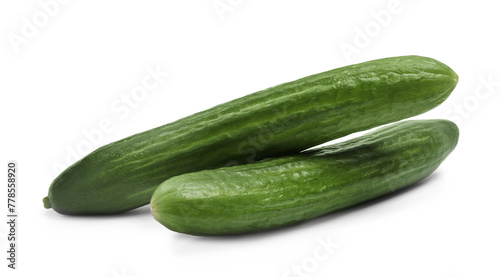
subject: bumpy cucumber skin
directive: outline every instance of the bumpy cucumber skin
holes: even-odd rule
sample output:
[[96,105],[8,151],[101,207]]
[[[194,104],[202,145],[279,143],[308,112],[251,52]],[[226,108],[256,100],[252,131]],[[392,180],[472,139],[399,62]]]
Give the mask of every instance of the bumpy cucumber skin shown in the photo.
[[431,174],[456,146],[459,134],[457,126],[449,120],[421,120],[399,122],[354,139],[333,145],[303,152],[297,155],[265,160],[257,163],[184,174],[167,180],[158,187],[151,200],[151,208],[155,219],[168,228],[175,231],[195,235],[219,235],[245,233],[270,229],[288,225],[309,219],[396,191],[413,184]]
[[185,173],[231,165],[253,162],[264,158],[295,153],[342,136],[423,113],[435,107],[445,100],[457,84],[458,77],[449,67],[433,59],[419,56],[404,56],[376,60],[332,70],[266,89],[142,133],[137,134],[99,148],[68,168],[55,179],[49,189],[48,197],[44,200],[45,206],[63,214],[110,214],[130,210],[149,203],[151,196],[159,184],[168,178]]

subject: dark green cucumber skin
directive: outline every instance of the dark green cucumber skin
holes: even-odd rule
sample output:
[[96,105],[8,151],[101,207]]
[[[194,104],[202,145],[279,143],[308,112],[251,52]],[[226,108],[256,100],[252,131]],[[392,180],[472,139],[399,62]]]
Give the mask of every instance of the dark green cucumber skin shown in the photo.
[[250,163],[265,158],[294,153],[345,135],[420,114],[435,107],[445,100],[457,84],[458,77],[449,67],[433,59],[419,56],[405,56],[376,60],[340,68],[310,76],[251,94],[142,133],[137,134],[99,148],[68,168],[55,179],[49,189],[48,197],[44,201],[46,207],[51,207],[61,214],[109,214],[123,212],[148,204],[154,191],[160,183],[169,178],[180,174],[230,165]]
[[411,185],[432,173],[456,146],[459,134],[457,126],[449,120],[416,120],[395,123],[354,139],[333,145],[306,151],[295,155],[265,160],[257,163],[184,174],[167,180],[158,187],[151,200],[151,208],[155,219],[171,230],[194,235],[220,235],[246,233],[271,229],[292,224],[313,218],[375,198],[388,194]]

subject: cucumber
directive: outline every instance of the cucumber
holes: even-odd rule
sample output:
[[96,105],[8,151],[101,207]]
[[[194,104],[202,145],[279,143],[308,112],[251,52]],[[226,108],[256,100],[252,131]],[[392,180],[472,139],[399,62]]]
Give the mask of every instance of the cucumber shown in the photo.
[[335,69],[263,90],[217,106],[151,130],[140,133],[101,147],[69,167],[54,180],[44,201],[45,206],[63,214],[109,214],[123,212],[148,204],[154,191],[160,183],[171,177],[185,173],[231,165],[250,163],[265,158],[294,153],[345,135],[420,114],[435,107],[445,100],[457,84],[458,77],[449,67],[431,58],[415,56],[405,56],[376,60]]
[[456,124],[446,120],[416,120],[395,123],[354,139],[333,145],[306,151],[295,155],[265,160],[257,163],[189,173],[171,178],[162,183],[155,192],[151,201],[152,214],[156,220],[171,230],[192,235],[217,235],[236,234],[266,230],[296,223],[313,218],[344,208],[399,190],[417,182],[432,173],[456,146],[459,132]]

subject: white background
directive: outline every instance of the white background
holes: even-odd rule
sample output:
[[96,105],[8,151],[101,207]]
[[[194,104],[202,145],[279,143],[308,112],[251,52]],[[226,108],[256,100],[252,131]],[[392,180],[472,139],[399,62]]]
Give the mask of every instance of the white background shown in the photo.
[[[18,271],[7,269],[6,259],[0,262],[1,276],[107,276],[111,277],[186,276],[436,276],[442,277],[500,276],[500,182],[498,176],[500,99],[499,36],[500,16],[492,1],[244,1],[229,0],[180,1],[70,1],[49,7],[50,17],[42,6],[49,0],[35,1],[1,1],[0,8],[1,163],[13,158],[19,162],[19,226]],[[153,220],[148,207],[115,216],[91,217],[67,217],[43,208],[42,200],[59,167],[68,165],[78,148],[96,147],[169,122],[229,100],[281,83],[349,64],[380,58],[409,54],[427,56],[440,60],[455,70],[460,77],[459,85],[444,104],[417,118],[446,118],[454,120],[462,130],[459,145],[435,173],[419,185],[390,197],[281,230],[237,237],[197,237],[174,233]],[[168,76],[160,78],[161,84],[127,107],[122,97],[129,97],[148,74],[149,68],[170,72]],[[100,140],[97,134],[92,145],[83,133],[97,132],[103,120],[109,124]],[[6,181],[2,181],[0,215],[6,215]],[[7,224],[0,224],[0,249],[6,249]],[[330,253],[323,250],[320,241],[333,243]],[[294,268],[304,275],[290,273]]]

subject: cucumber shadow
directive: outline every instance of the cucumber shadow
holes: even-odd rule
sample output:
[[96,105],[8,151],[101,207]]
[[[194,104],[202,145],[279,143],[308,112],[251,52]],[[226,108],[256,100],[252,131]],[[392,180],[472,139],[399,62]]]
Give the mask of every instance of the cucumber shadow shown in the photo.
[[264,239],[273,236],[288,233],[296,232],[302,229],[313,228],[319,225],[323,225],[329,222],[334,221],[339,218],[348,216],[362,211],[374,206],[380,205],[400,196],[422,188],[439,178],[439,172],[434,172],[427,177],[405,188],[383,196],[358,204],[354,206],[329,213],[322,216],[301,222],[285,226],[275,229],[267,230],[251,233],[217,236],[195,236],[183,234],[177,234],[177,239],[182,240],[194,241],[197,243],[210,242],[233,241],[249,240]]
[[152,217],[150,209],[150,204],[128,211],[114,214],[90,215],[74,215],[60,214],[54,211],[47,211],[47,213],[54,214],[53,216],[63,217],[69,220],[74,218],[79,220],[83,219],[96,220],[103,219],[107,220],[115,218],[134,217],[143,217],[150,216]]

